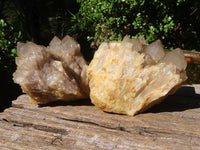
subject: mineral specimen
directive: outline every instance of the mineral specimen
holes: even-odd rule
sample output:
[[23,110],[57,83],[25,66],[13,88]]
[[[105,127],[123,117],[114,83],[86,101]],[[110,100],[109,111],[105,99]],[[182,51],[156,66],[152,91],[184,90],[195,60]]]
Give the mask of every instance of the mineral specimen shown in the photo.
[[62,40],[56,37],[53,38],[48,47],[40,46],[35,44],[31,42],[26,43],[18,43],[17,48],[18,57],[16,59],[17,69],[13,76],[14,83],[19,83],[24,92],[28,94],[32,100],[39,104],[45,104],[52,101],[63,100],[71,100],[85,98],[89,98],[89,89],[87,75],[86,71],[88,67],[80,51],[80,46],[74,39],[69,36],[65,36]]
[[177,49],[165,54],[165,52],[163,48],[160,39],[154,42],[147,46],[144,37],[140,37],[133,40],[129,39],[129,37],[125,36],[122,42],[111,41],[110,43],[105,42],[101,44],[99,48],[95,53],[94,57],[89,66],[87,70],[89,79],[90,93],[91,102],[104,111],[122,114],[134,115],[142,112],[154,105],[160,102],[165,97],[169,94],[172,94],[179,87],[181,83],[187,79],[187,76],[185,70],[187,63],[181,50]]

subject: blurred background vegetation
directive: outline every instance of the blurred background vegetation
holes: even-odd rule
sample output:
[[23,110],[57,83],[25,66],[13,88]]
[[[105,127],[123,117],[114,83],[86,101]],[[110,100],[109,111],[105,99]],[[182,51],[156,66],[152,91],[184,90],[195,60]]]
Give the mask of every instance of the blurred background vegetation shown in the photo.
[[[15,99],[22,92],[18,85],[14,84],[12,78],[12,73],[16,70],[15,59],[17,55],[16,48],[16,43],[22,41],[20,42],[32,41],[38,44],[47,46],[50,41],[55,35],[62,39],[67,34],[72,36],[80,43],[82,53],[87,61],[91,60],[95,51],[100,43],[105,40],[121,40],[126,34],[133,38],[144,35],[148,44],[160,38],[164,46],[167,49],[173,49],[178,47],[186,50],[199,51],[200,47],[200,1],[196,0],[161,0],[163,1],[153,0],[101,0],[45,0],[0,0],[0,69],[1,97],[5,97],[0,104],[2,108],[8,107],[13,99]],[[188,84],[200,83],[200,65],[189,64],[187,68],[187,73],[189,77]]]

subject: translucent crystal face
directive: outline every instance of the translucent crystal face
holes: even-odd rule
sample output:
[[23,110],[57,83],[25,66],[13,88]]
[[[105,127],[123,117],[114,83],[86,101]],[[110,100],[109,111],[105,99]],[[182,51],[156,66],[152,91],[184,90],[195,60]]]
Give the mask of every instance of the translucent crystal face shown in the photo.
[[134,115],[147,109],[153,105],[160,102],[166,95],[171,94],[170,92],[175,90],[187,77],[185,73],[186,62],[182,53],[178,50],[173,51],[167,54],[165,54],[164,50],[160,41],[159,40],[147,46],[144,37],[140,37],[136,39],[132,40],[125,36],[122,42],[117,42],[113,41],[109,43],[103,43],[96,52],[92,61],[89,66],[87,71],[89,76],[90,96],[92,103],[101,109],[105,111],[130,115]]
[[19,43],[17,47],[18,55],[16,59],[17,69],[13,76],[14,82],[20,84],[24,92],[28,94],[33,100],[40,104],[44,104],[52,101],[63,100],[71,100],[89,97],[89,89],[86,71],[87,65],[85,61],[80,52],[80,46],[75,40],[68,36],[67,36],[62,40],[56,37],[53,38],[48,47],[40,46],[35,44],[31,42],[26,43]]
[[154,42],[149,45],[145,48],[145,52],[147,56],[148,54],[156,64],[157,63],[165,56],[165,53],[160,40],[158,40]]
[[160,61],[164,63],[171,64],[169,63],[176,65],[177,69],[181,71],[186,69],[187,65],[187,61],[186,63],[185,58],[181,49],[179,48],[176,49],[166,54],[165,57]]

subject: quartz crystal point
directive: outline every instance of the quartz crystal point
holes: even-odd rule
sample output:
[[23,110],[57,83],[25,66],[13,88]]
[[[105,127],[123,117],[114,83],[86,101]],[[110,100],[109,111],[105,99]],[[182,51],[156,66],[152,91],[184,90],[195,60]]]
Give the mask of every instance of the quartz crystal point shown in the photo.
[[45,104],[52,101],[63,100],[69,100],[80,99],[89,97],[89,89],[87,75],[86,71],[88,67],[80,51],[80,46],[74,39],[69,36],[65,36],[62,40],[56,37],[53,38],[48,47],[40,46],[35,44],[31,42],[26,43],[18,43],[17,48],[18,57],[16,57],[17,70],[13,75],[14,82],[20,84],[20,85],[24,92],[28,94],[32,100],[39,104]]
[[87,70],[89,80],[90,92],[90,96],[92,103],[104,111],[122,114],[133,115],[140,113],[144,111],[149,108],[155,104],[159,103],[163,98],[169,94],[173,94],[183,81],[187,80],[185,69],[187,65],[183,54],[181,50],[179,49],[174,50],[166,54],[159,39],[148,46],[147,47],[144,37],[142,36],[133,40],[129,39],[129,37],[125,36],[122,42],[118,42],[114,41],[108,43],[106,42],[102,43],[99,48],[95,53],[94,57],[89,66]]

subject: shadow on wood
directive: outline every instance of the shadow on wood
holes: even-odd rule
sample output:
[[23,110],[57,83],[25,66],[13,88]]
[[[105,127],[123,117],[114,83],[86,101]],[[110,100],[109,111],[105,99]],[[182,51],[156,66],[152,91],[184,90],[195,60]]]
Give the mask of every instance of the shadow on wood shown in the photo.
[[72,106],[90,106],[94,105],[92,104],[90,99],[79,99],[81,100],[67,101],[57,101],[51,102],[47,104],[40,104],[39,107],[44,107],[51,106],[49,107],[64,106],[69,106],[67,105]]
[[196,93],[194,87],[186,86],[184,86],[177,90],[175,94],[171,95],[164,99],[165,100],[161,103],[156,105],[145,112],[146,113],[152,113],[167,112],[171,112],[184,111],[189,109],[200,108],[200,94]]

